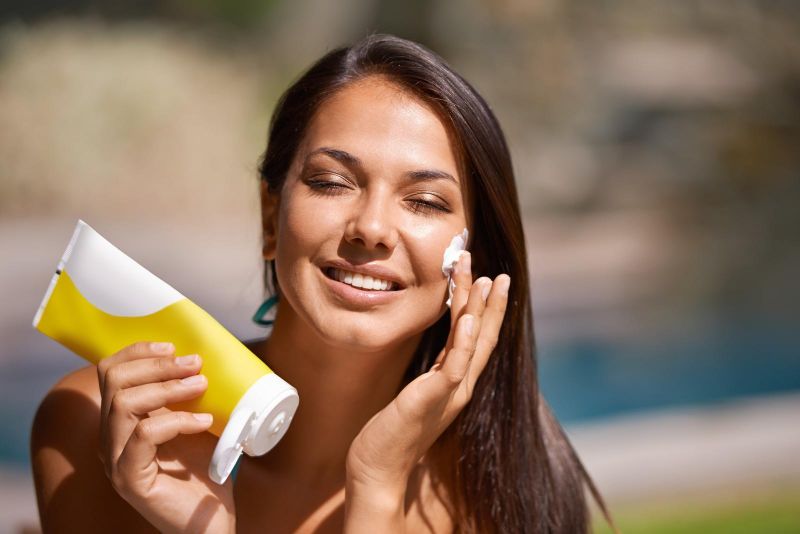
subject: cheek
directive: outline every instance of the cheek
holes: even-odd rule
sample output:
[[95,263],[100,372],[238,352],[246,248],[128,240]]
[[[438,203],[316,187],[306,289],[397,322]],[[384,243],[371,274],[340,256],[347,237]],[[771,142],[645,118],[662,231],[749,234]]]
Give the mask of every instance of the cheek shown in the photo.
[[[296,291],[303,291],[303,271],[300,267],[307,263],[307,258],[313,251],[317,249],[320,238],[320,229],[327,226],[313,224],[320,219],[312,215],[313,211],[303,202],[298,202],[292,195],[286,194],[280,210],[276,256],[279,283],[286,298],[291,302]],[[299,302],[293,302],[292,306],[296,306]]]
[[324,203],[316,202],[312,199],[304,199],[298,194],[286,195],[285,209],[281,209],[281,216],[279,228],[279,234],[284,239],[279,239],[279,243],[291,243],[293,248],[303,249],[307,246],[316,245],[327,237],[326,231],[334,231],[341,221],[341,214],[337,214],[335,210],[326,207]]
[[415,225],[408,233],[409,252],[415,271],[415,275],[420,285],[439,285],[446,288],[447,278],[442,272],[442,265],[444,252],[449,245],[453,237],[463,231],[464,225],[448,225],[444,229],[441,224]]

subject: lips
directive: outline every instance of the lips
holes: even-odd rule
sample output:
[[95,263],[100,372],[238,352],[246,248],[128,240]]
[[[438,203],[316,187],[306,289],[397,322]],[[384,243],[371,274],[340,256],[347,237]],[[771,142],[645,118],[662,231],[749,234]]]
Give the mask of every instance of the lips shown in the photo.
[[359,274],[363,277],[368,276],[374,279],[391,282],[393,284],[387,289],[392,290],[397,290],[404,289],[406,285],[401,277],[391,269],[387,267],[375,264],[353,264],[348,261],[340,259],[335,259],[322,263],[321,268],[328,278],[337,279],[336,275],[328,270],[331,268],[355,274]]
[[[333,297],[342,307],[356,311],[369,311],[377,306],[390,303],[401,297],[405,286],[393,272],[383,267],[361,265],[348,268],[339,267],[342,263],[337,262],[333,264],[327,264],[320,267],[320,276]],[[363,287],[357,287],[353,284],[359,284]],[[366,288],[369,283],[370,289]]]
[[391,291],[396,289],[396,283],[388,280],[384,280],[379,278],[352,272],[332,267],[328,267],[324,269],[326,276],[332,279],[363,290],[378,291]]

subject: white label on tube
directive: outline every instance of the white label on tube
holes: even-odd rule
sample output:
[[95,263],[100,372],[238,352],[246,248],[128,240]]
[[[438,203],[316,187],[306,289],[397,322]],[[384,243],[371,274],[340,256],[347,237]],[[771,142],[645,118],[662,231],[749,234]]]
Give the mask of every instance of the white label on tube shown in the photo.
[[[136,262],[104,238],[86,223],[79,221],[79,225],[75,232],[79,234],[65,255],[62,268],[66,270],[82,295],[95,306],[111,315],[127,317],[145,316],[156,312],[184,298],[180,293]],[[102,276],[106,271],[109,276]]]

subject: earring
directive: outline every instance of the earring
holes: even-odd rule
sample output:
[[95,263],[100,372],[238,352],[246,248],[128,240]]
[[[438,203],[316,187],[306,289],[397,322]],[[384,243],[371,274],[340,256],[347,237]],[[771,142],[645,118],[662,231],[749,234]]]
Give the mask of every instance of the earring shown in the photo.
[[275,315],[273,312],[270,318],[266,318],[267,314],[273,311],[278,301],[278,294],[269,297],[263,302],[252,317],[253,322],[262,326],[272,326],[275,320]]

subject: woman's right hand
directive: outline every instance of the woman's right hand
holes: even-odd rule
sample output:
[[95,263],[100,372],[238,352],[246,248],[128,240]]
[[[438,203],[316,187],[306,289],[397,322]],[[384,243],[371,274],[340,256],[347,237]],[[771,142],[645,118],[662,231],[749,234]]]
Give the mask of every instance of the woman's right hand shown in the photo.
[[164,409],[166,405],[199,397],[207,388],[207,380],[200,372],[202,362],[198,355],[175,357],[175,347],[170,343],[141,342],[127,347],[110,357],[101,360],[97,367],[101,394],[101,458],[114,489],[145,518],[162,532],[185,532],[190,531],[235,532],[235,516],[232,479],[221,486],[211,481],[207,474],[216,439],[206,431],[212,423],[210,414],[198,414]]

